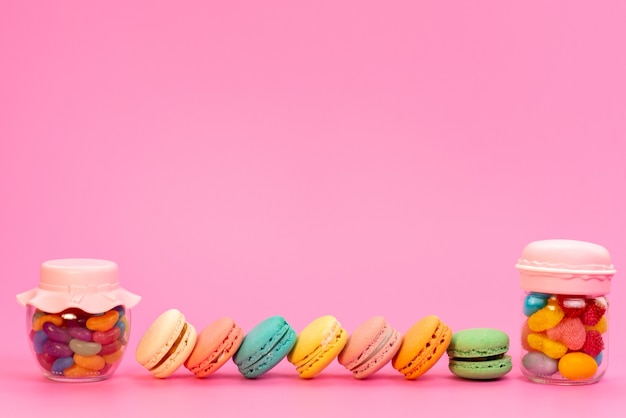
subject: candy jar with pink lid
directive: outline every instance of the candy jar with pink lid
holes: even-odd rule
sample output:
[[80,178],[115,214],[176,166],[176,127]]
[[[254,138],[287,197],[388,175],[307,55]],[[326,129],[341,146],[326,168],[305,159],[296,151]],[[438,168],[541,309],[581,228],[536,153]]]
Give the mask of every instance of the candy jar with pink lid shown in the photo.
[[17,295],[18,301],[26,307],[26,325],[29,346],[42,373],[51,380],[68,382],[97,381],[110,377],[120,364],[130,336],[130,309],[140,301],[140,297],[122,288],[118,279],[118,265],[112,261],[81,258],[44,261],[41,266],[38,287]]
[[595,383],[605,374],[608,365],[609,307],[607,296],[610,290],[611,280],[616,272],[607,249],[600,245],[583,241],[555,239],[531,242],[524,249],[516,265],[520,275],[520,285],[524,291],[523,308],[523,321],[521,333],[521,371],[532,382],[565,385],[578,385]]

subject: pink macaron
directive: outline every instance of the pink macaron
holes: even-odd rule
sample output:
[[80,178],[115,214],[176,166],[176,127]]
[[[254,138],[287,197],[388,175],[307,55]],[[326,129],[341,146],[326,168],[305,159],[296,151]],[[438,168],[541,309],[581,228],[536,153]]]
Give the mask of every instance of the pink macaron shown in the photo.
[[359,379],[363,379],[373,374],[390,362],[401,346],[402,338],[401,334],[396,330],[390,326],[388,322],[381,316],[377,316],[367,320],[358,327],[349,338],[345,347],[338,357],[338,362],[352,372],[355,378]]

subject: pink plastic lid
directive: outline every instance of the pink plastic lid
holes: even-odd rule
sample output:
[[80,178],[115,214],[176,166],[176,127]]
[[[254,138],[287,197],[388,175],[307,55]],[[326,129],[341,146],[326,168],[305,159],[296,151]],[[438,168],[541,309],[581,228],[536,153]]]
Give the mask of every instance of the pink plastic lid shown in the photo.
[[119,305],[130,308],[138,304],[141,297],[121,288],[118,279],[118,265],[111,261],[95,259],[76,258],[52,260],[42,263],[40,271],[40,279],[38,287],[17,295],[17,300],[23,305],[31,305],[45,312],[56,313],[68,308],[79,308],[89,313],[103,313]]
[[616,271],[612,263],[610,253],[601,245],[582,241],[558,239],[531,242],[525,247],[521,256],[516,265],[520,273],[520,285],[525,290],[546,293],[581,295],[603,295],[609,293],[611,280]]

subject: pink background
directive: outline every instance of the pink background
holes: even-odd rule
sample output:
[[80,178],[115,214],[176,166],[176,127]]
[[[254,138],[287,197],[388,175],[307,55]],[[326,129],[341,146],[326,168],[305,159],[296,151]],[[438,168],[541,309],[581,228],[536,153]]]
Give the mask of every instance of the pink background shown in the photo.
[[[202,412],[286,416],[421,414],[488,416],[492,410],[511,416],[593,415],[618,416],[626,382],[626,299],[626,196],[624,158],[626,151],[626,8],[622,2],[530,1],[419,2],[339,1],[24,2],[0,0],[0,258],[3,275],[0,308],[3,318],[0,383],[0,416],[14,410],[66,417],[72,406],[92,417],[137,414],[169,417]],[[447,370],[446,356],[424,378],[410,383],[389,366],[369,381],[357,381],[335,362],[314,381],[301,381],[286,360],[257,382],[243,379],[231,361],[213,377],[199,381],[183,369],[166,382],[153,379],[133,360],[136,342],[154,318],[167,308],[178,307],[199,330],[220,316],[232,316],[246,331],[270,315],[281,314],[299,331],[318,315],[334,314],[349,331],[371,316],[383,315],[402,333],[425,314],[437,314],[455,330],[483,326],[500,328],[511,335],[515,369],[502,381],[481,383],[456,380]],[[609,248],[618,271],[611,294],[611,356],[609,370],[600,384],[584,387],[548,387],[527,382],[517,369],[521,296],[514,264],[526,242],[546,238],[575,238],[599,243]],[[118,261],[123,286],[145,298],[133,311],[133,335],[127,356],[113,379],[95,384],[62,385],[42,379],[27,350],[23,310],[14,295],[37,285],[39,265],[46,259],[91,256]]]

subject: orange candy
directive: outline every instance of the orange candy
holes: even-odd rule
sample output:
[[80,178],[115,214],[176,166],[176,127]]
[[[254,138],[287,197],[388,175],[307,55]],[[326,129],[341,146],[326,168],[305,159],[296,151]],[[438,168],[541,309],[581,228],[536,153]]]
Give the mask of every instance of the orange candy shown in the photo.
[[61,326],[63,323],[63,319],[61,316],[52,314],[47,314],[33,318],[32,327],[33,331],[37,331],[41,330],[45,322],[49,322],[57,326]]
[[99,376],[100,372],[88,369],[87,369],[76,364],[72,366],[67,368],[62,372],[65,377],[88,377]]
[[98,371],[104,368],[105,364],[106,364],[105,360],[103,356],[96,355],[90,356],[84,356],[77,354],[73,356],[75,364],[83,368],[94,371]]
[[86,322],[86,327],[90,330],[95,331],[99,331],[103,332],[109,330],[115,325],[119,318],[119,313],[115,310],[111,310],[100,316],[94,316],[89,318]]
[[559,360],[558,369],[562,376],[571,380],[583,380],[592,378],[598,369],[598,366],[594,358],[584,353],[578,352],[572,352],[566,354]]

